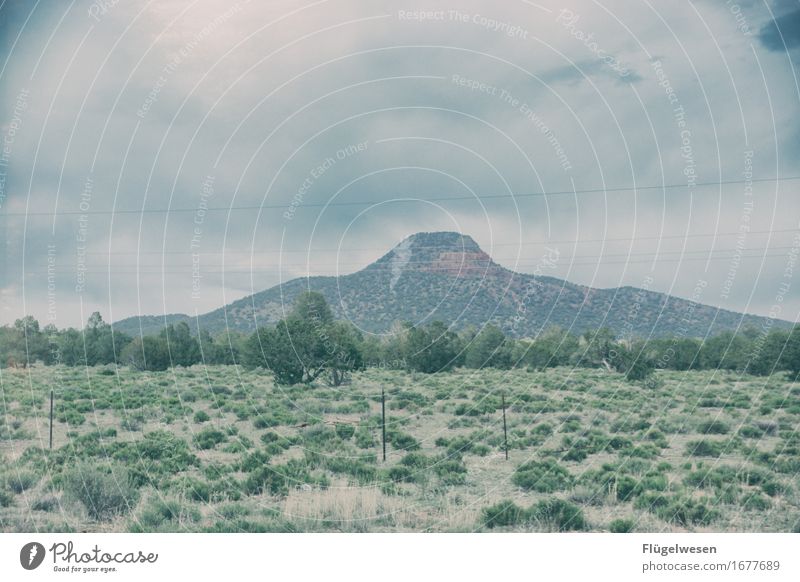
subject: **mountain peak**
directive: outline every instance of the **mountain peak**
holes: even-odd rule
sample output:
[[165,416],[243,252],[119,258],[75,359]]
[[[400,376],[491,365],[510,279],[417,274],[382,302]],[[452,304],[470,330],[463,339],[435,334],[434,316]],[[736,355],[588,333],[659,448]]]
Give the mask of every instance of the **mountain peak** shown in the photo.
[[410,271],[435,273],[448,275],[479,276],[500,267],[480,247],[470,236],[455,232],[441,231],[439,232],[421,232],[408,236],[389,252],[367,268],[369,270],[389,270],[392,274],[392,280],[399,279],[402,273]]
[[441,252],[483,252],[477,243],[469,235],[465,235],[454,231],[439,231],[435,232],[421,232],[410,235],[399,244],[398,247],[405,245],[421,250],[437,250]]

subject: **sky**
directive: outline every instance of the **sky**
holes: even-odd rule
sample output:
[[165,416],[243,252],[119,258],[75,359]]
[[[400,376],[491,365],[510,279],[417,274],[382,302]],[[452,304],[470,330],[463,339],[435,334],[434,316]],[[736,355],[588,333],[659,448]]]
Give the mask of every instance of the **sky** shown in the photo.
[[796,321],[800,312],[800,134],[799,113],[800,3],[740,0],[572,2],[407,1],[5,0],[0,6],[0,141],[0,325],[29,314],[60,327],[80,326],[95,309],[109,322],[138,314],[203,313],[296,276],[350,274],[380,257],[409,235],[421,231],[459,231],[473,237],[498,263],[520,272],[536,272],[546,260],[550,275],[593,287],[639,286],[728,309]]

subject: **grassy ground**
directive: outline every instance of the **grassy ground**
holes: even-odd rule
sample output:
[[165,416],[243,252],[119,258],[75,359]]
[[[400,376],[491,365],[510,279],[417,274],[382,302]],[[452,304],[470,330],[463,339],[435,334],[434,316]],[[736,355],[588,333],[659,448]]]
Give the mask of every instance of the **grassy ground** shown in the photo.
[[[544,531],[576,529],[598,531],[798,531],[800,527],[800,387],[781,376],[766,379],[721,372],[659,372],[649,386],[627,383],[620,376],[600,370],[551,369],[544,372],[469,370],[427,376],[371,368],[343,387],[275,386],[267,372],[201,366],[159,373],[144,373],[125,369],[44,367],[2,371],[0,378],[0,531],[472,531],[483,530]],[[381,462],[380,388],[387,392],[387,461]],[[48,451],[49,389],[56,393],[53,451]],[[507,401],[509,460],[504,457],[501,393]]]

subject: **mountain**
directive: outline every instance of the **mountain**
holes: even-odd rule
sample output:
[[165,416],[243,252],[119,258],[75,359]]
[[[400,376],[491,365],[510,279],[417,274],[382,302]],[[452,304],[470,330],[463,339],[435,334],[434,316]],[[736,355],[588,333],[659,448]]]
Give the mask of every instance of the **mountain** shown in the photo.
[[[289,311],[296,296],[305,290],[315,290],[325,295],[336,317],[349,320],[364,331],[385,332],[400,320],[420,324],[438,320],[451,324],[457,329],[494,323],[515,337],[532,337],[547,326],[558,325],[577,333],[607,325],[621,336],[663,336],[676,335],[698,337],[747,326],[762,327],[767,318],[724,310],[656,292],[631,287],[596,289],[541,275],[516,273],[497,264],[468,236],[452,232],[434,232],[411,235],[382,257],[358,272],[338,277],[313,277],[296,279],[244,298],[193,319],[186,315],[174,314],[166,316],[166,322],[188,321],[193,330],[198,325],[214,333],[228,328],[251,333],[257,325],[274,324]],[[164,315],[127,318],[113,325],[116,330],[135,335],[157,333],[166,324]],[[773,322],[779,326],[789,326],[789,322]]]

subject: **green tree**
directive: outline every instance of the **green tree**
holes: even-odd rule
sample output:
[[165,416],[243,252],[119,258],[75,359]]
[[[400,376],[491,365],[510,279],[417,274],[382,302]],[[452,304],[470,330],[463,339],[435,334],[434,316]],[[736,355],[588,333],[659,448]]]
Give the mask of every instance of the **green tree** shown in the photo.
[[7,366],[26,367],[38,361],[47,362],[49,358],[49,352],[47,339],[40,329],[38,320],[31,316],[26,316],[15,321],[13,327],[5,336],[4,359]]
[[568,365],[573,357],[579,352],[579,343],[577,338],[560,327],[550,327],[541,333],[528,348],[523,357],[528,366],[533,369],[543,369],[547,367],[554,367]]
[[307,323],[315,323],[320,326],[324,327],[332,323],[334,318],[330,308],[324,296],[318,292],[308,291],[299,295],[296,300],[292,313],[292,315]]
[[786,330],[773,330],[765,337],[761,341],[760,349],[756,350],[755,356],[748,367],[748,371],[754,374],[763,375],[768,375],[774,372],[788,369],[789,361],[790,332]]
[[264,367],[272,371],[277,384],[296,384],[303,380],[304,368],[300,359],[293,348],[285,322],[281,321],[274,327],[260,327],[248,340],[245,351],[244,364],[250,367]]
[[265,366],[271,370],[275,376],[276,382],[290,384],[299,382],[312,383],[327,371],[336,353],[336,345],[332,337],[333,315],[322,293],[308,291],[298,296],[292,312],[272,329],[261,328],[249,339],[246,350],[245,363],[251,366]]
[[800,326],[795,325],[789,335],[784,352],[785,360],[785,367],[792,375],[797,376],[800,372]]
[[647,350],[645,343],[639,343],[633,345],[629,348],[622,344],[616,345],[609,357],[609,364],[617,371],[625,375],[626,379],[630,381],[635,381],[644,380],[654,373],[655,368],[655,364]]
[[93,312],[90,316],[84,329],[86,364],[94,365],[115,363],[119,360],[118,356],[124,348],[131,340],[129,336],[118,332],[114,333],[111,326],[105,322],[99,312]]
[[242,340],[240,334],[233,332],[227,332],[215,339],[206,329],[201,329],[198,335],[198,344],[202,362],[208,365],[231,365],[239,362],[240,346]]
[[86,365],[86,352],[84,344],[84,337],[81,332],[73,328],[69,328],[59,334],[59,349],[61,353],[61,360],[64,365],[71,366],[82,366]]
[[753,351],[753,342],[743,334],[735,334],[730,331],[726,331],[704,341],[700,350],[700,364],[703,369],[716,369],[743,370],[747,365]]
[[403,353],[406,364],[409,369],[425,373],[432,373],[451,370],[457,366],[463,364],[463,347],[460,339],[457,334],[449,330],[445,324],[439,321],[435,321],[426,327],[409,326],[404,342]]
[[200,348],[198,342],[191,334],[189,326],[186,322],[181,321],[176,324],[170,324],[161,332],[160,337],[165,340],[172,365],[178,365],[186,367],[190,366],[200,361]]
[[126,345],[121,354],[120,362],[139,370],[160,371],[167,370],[170,366],[170,356],[166,341],[163,336],[146,336],[134,338],[131,342]]
[[581,366],[592,367],[609,366],[611,360],[614,356],[617,345],[615,335],[611,329],[604,327],[594,331],[589,331],[585,332],[582,338],[582,348],[576,356],[576,364]]
[[699,367],[699,355],[701,347],[701,342],[694,338],[671,338],[663,341],[669,344],[663,354],[659,353],[658,361],[665,361],[665,367],[675,370],[683,371]]
[[513,363],[512,357],[513,341],[509,340],[497,326],[488,325],[483,329],[467,345],[464,363],[465,367],[478,369],[488,367],[503,369],[509,369]]
[[329,374],[329,383],[334,386],[339,386],[346,380],[351,372],[364,369],[364,361],[361,349],[362,338],[357,330],[351,324],[344,322],[335,322],[330,324],[328,333],[332,343],[333,351],[327,362],[327,367]]

